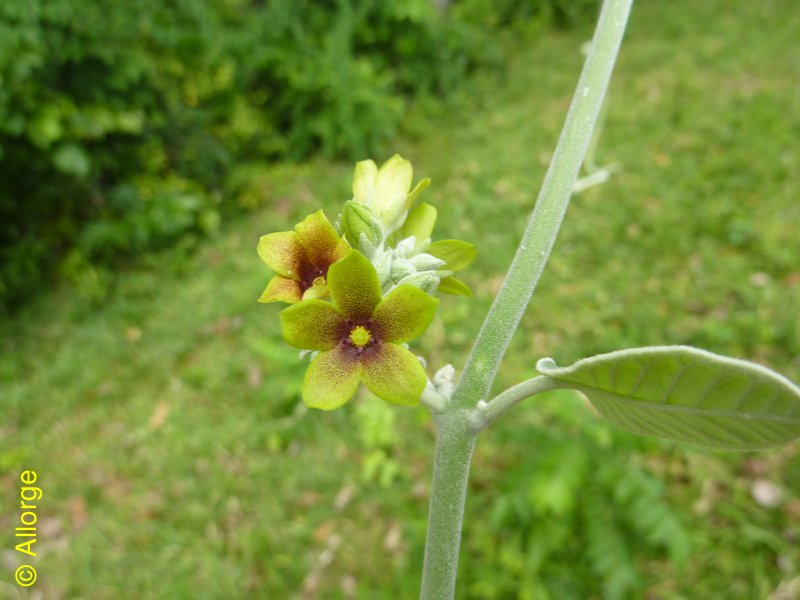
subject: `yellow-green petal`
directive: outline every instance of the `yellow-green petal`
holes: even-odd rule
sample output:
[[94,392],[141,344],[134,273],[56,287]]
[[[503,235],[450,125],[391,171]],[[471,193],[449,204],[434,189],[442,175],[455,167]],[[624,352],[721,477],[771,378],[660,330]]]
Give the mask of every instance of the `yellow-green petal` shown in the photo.
[[335,347],[343,338],[346,333],[346,323],[343,318],[330,303],[316,299],[303,301],[283,310],[280,314],[283,337],[287,343],[299,349],[316,350],[329,350]]
[[374,353],[361,359],[362,368],[361,379],[365,384],[376,396],[390,403],[412,406],[418,404],[421,395],[427,382],[427,378],[423,367],[412,353],[399,345],[388,343],[381,343]]
[[340,238],[331,256],[331,263],[338,261],[349,253],[351,249],[348,243],[344,238]]
[[424,178],[416,185],[412,191],[408,194],[406,202],[406,208],[410,209],[421,192],[429,186],[431,182],[431,178]]
[[291,304],[299,302],[302,298],[302,294],[301,287],[299,282],[280,275],[275,275],[269,282],[258,301],[263,303],[280,302],[285,302]]
[[375,269],[369,260],[360,252],[353,250],[344,258],[332,265],[328,271],[328,288],[334,303],[343,316],[353,320],[370,318],[375,308],[381,300],[381,287]]
[[307,217],[295,226],[299,242],[305,251],[305,255],[310,263],[319,268],[327,268],[332,261],[332,257],[339,247],[340,239],[335,230],[324,214],[322,209]]
[[424,242],[430,238],[437,218],[438,212],[434,206],[423,202],[410,212],[401,230],[400,238],[404,239],[415,235],[416,241],[415,248],[418,249]]
[[340,407],[350,399],[358,388],[362,371],[362,364],[347,352],[347,348],[342,344],[331,350],[323,352],[313,359],[306,372],[302,388],[302,397],[307,406],[324,410],[332,410]]
[[299,270],[305,258],[305,252],[295,231],[273,233],[262,236],[259,240],[257,251],[260,258],[271,268],[279,274],[291,279],[299,279]]
[[353,176],[353,200],[362,204],[371,205],[372,201],[375,197],[375,178],[378,174],[378,167],[373,160],[363,160],[356,163],[356,170]]
[[380,303],[374,311],[373,318],[378,336],[382,340],[390,342],[402,343],[407,342],[421,335],[429,326],[435,314],[439,301],[418,288],[411,285],[400,285],[392,290]]
[[408,193],[412,182],[413,174],[411,163],[403,158],[398,154],[396,154],[379,168],[375,181],[375,198],[371,208],[376,215],[387,227],[391,227],[405,212]]

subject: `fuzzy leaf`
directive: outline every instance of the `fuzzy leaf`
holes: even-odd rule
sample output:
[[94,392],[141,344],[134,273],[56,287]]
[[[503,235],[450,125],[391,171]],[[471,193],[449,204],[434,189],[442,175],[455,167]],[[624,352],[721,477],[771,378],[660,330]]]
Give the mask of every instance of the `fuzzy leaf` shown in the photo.
[[740,450],[754,449],[785,444],[800,437],[800,388],[779,374],[753,363],[724,357],[683,345],[638,348],[603,354],[582,360],[568,367],[558,368],[552,359],[542,359],[536,364],[539,372],[584,393],[598,410],[613,423],[631,432],[698,444],[711,447]]

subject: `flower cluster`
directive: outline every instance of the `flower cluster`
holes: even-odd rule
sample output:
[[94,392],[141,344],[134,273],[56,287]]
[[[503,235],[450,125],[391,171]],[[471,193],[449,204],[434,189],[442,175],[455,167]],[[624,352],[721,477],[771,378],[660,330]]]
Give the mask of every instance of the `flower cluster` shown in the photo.
[[275,273],[258,301],[292,304],[280,313],[283,337],[291,346],[314,353],[303,382],[302,395],[307,406],[328,410],[340,407],[353,396],[361,382],[378,397],[395,404],[416,405],[429,380],[421,363],[408,349],[406,343],[422,334],[430,324],[440,301],[431,295],[436,291],[469,296],[470,288],[452,275],[470,264],[475,256],[475,246],[460,240],[430,241],[438,211],[428,203],[414,205],[417,197],[431,182],[426,178],[411,189],[413,173],[409,162],[396,155],[379,168],[372,160],[358,162],[355,171],[352,200],[346,201],[335,227],[320,209],[296,225],[293,231],[277,232],[260,237],[257,254]]

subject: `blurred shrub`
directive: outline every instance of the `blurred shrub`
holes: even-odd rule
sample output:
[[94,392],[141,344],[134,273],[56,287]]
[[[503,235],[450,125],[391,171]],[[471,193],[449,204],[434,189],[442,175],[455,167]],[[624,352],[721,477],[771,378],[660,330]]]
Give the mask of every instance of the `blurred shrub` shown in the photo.
[[524,27],[532,24],[536,26],[553,26],[561,28],[569,28],[586,22],[595,17],[599,9],[600,0],[496,0],[489,2],[482,0],[458,0],[455,4],[454,9],[460,20],[481,25],[490,29],[509,27]]
[[[216,90],[207,80],[222,68],[221,54],[215,49],[216,28],[211,5],[195,2],[160,3],[154,0],[110,5],[97,1],[51,0],[10,0],[0,5],[0,276],[0,302],[23,300],[34,286],[52,275],[71,247],[88,261],[163,245],[186,231],[208,228],[215,205],[207,183],[221,167],[222,145],[209,131],[210,111],[192,111],[188,90],[205,85],[211,97]],[[183,168],[191,160],[194,169]]]
[[[0,305],[24,301],[33,289],[57,274],[80,278],[79,265],[112,264],[121,257],[165,246],[188,233],[211,233],[226,213],[251,203],[231,201],[246,187],[251,164],[287,159],[298,160],[316,153],[360,159],[397,131],[409,99],[425,94],[446,97],[470,69],[484,61],[490,39],[476,15],[486,10],[502,22],[524,16],[509,1],[499,6],[463,0],[448,14],[439,13],[431,0],[277,0],[264,3],[251,0],[142,0],[109,4],[100,0],[6,0],[0,4]],[[536,4],[569,5],[561,0],[549,0]]]

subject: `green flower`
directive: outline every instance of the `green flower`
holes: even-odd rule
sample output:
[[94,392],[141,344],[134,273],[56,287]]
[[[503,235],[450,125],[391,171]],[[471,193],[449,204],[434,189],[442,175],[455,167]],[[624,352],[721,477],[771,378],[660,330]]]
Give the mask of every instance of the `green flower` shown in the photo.
[[305,299],[325,297],[328,293],[327,278],[328,269],[334,263],[347,255],[350,249],[346,241],[339,237],[321,209],[306,218],[295,226],[295,230],[268,234],[259,238],[258,253],[262,260],[277,273],[270,281],[259,299],[259,303],[284,302],[292,304]]
[[417,337],[426,330],[434,316],[439,301],[411,285],[399,285],[383,298],[376,271],[368,259],[357,251],[352,251],[348,256],[331,266],[328,275],[328,284],[333,304],[317,299],[306,300],[280,312],[283,338],[291,345],[301,349],[320,351],[309,366],[304,379],[302,390],[303,399],[308,406],[328,410],[338,408],[351,398],[362,381],[373,393],[387,402],[406,405],[416,405],[427,383],[425,371],[413,354],[401,345]]
[[355,201],[370,208],[385,229],[385,236],[389,235],[402,225],[409,210],[417,197],[431,182],[428,178],[421,180],[413,190],[411,190],[413,172],[411,163],[396,153],[379,168],[372,160],[359,161],[356,165],[353,184],[353,197]]

